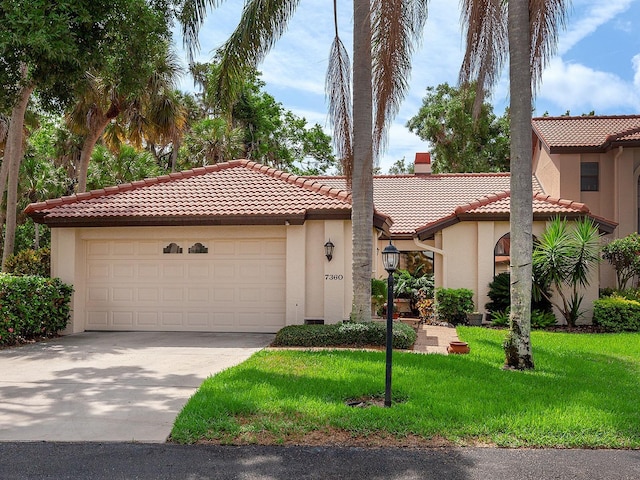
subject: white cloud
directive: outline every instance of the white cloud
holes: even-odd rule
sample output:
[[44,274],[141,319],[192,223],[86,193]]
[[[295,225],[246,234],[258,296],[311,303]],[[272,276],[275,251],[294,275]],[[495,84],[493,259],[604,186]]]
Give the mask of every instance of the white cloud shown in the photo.
[[634,72],[634,80],[633,82],[636,88],[636,89],[640,90],[640,54],[636,54],[632,59],[632,64]]
[[594,109],[597,114],[616,113],[629,113],[640,110],[640,92],[638,86],[640,79],[638,69],[640,62],[640,55],[633,58],[636,69],[635,84],[624,80],[614,73],[595,70],[584,65],[564,62],[558,58],[553,60],[543,76],[543,85],[538,97],[538,110],[535,114],[542,114],[544,110],[541,105],[550,104],[552,108],[547,108],[552,115],[561,114],[570,109],[574,114],[586,113]]
[[577,19],[570,17],[568,22],[569,27],[565,33],[561,34],[558,47],[558,52],[561,56],[570,50],[583,39],[587,37],[597,30],[601,26],[607,23],[613,19],[618,15],[628,9],[635,0],[610,0],[603,2],[600,0],[590,0],[586,2],[573,2],[580,5],[581,16]]

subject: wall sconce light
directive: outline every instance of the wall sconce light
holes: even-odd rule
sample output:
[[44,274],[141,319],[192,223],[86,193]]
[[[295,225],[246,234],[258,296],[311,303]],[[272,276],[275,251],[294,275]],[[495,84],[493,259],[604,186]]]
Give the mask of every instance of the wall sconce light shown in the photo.
[[331,241],[330,239],[324,244],[325,256],[327,257],[328,261],[332,261],[333,253],[335,246]]

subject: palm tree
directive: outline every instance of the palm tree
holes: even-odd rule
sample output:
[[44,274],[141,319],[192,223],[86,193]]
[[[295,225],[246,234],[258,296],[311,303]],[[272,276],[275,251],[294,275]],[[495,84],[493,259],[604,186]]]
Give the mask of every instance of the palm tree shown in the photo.
[[[67,123],[71,131],[83,136],[83,144],[77,170],[77,191],[83,193],[86,189],[87,175],[89,163],[96,144],[104,133],[108,125],[120,117],[123,124],[111,137],[111,144],[116,143],[115,139],[124,136],[135,145],[142,146],[145,127],[152,129],[150,120],[143,112],[148,105],[151,109],[157,99],[167,91],[172,91],[179,69],[175,56],[166,50],[154,60],[152,73],[149,77],[140,79],[144,82],[137,91],[133,92],[122,88],[122,79],[111,72],[86,72],[85,81],[73,110],[67,115]],[[176,113],[175,120],[180,116]]]
[[557,45],[558,30],[564,23],[568,2],[564,0],[529,0],[529,2],[496,0],[462,0],[463,20],[467,29],[467,46],[460,75],[461,83],[466,84],[473,80],[478,81],[476,99],[483,99],[485,90],[494,85],[508,56],[510,68],[511,174],[511,212],[510,219],[511,241],[511,295],[510,332],[505,344],[506,366],[510,368],[523,369],[534,369],[530,337],[532,270],[532,209],[531,118],[533,91],[549,58]]
[[[25,119],[25,115],[31,94],[35,87],[34,83],[26,82],[21,86],[13,107],[6,137],[6,143],[2,165],[0,169],[0,198],[7,190],[5,241],[3,246],[2,265],[2,271],[4,271],[7,258],[14,253],[15,233],[17,218],[18,184],[20,167],[24,151],[24,135],[23,131]],[[28,77],[27,66],[23,64],[21,68],[21,76],[25,81]]]
[[[334,139],[352,190],[353,266],[353,281],[354,295],[351,318],[361,321],[370,319],[373,225],[373,168],[375,155],[384,147],[387,128],[392,118],[396,113],[407,89],[407,75],[410,69],[412,53],[421,36],[427,13],[427,0],[354,0],[353,105],[349,96],[348,58],[337,33],[330,55],[327,82],[331,120],[336,132]],[[217,90],[219,106],[232,105],[237,93],[237,80],[254,70],[283,33],[300,0],[269,2],[262,0],[249,0],[245,4],[239,25],[218,53],[221,71]],[[191,56],[197,45],[197,36],[208,6],[215,9],[221,2],[214,0],[184,0],[180,17],[183,27],[183,35]],[[334,0],[334,19],[337,14]]]

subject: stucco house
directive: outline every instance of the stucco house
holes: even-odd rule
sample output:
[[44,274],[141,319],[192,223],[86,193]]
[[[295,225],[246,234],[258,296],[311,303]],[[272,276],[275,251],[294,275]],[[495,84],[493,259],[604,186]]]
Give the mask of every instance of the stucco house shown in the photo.
[[[68,331],[105,330],[274,332],[285,325],[315,322],[335,323],[348,318],[351,308],[351,199],[343,177],[299,177],[244,160],[238,160],[30,205],[25,212],[35,220],[52,228],[52,274],[76,287],[72,302],[73,318]],[[509,202],[509,174],[431,174],[429,154],[417,154],[414,175],[374,177],[374,277],[386,277],[379,254],[390,239],[402,252],[423,252],[432,257],[436,286],[472,288],[479,311],[483,309],[490,280],[508,264]],[[584,202],[568,200],[562,190],[546,189],[548,168],[544,164],[542,143],[534,152],[534,235],[539,235],[552,217],[559,215],[572,219],[589,215],[604,233],[613,233],[617,223],[593,212]],[[326,257],[324,245],[330,241],[334,246],[332,258]],[[587,294],[587,300],[597,297],[597,281]]]
[[[592,215],[609,219],[618,226],[613,233],[605,237],[605,241],[621,238],[640,229],[640,115],[619,116],[544,117],[533,119],[533,172],[545,193],[557,198],[570,198],[588,206]],[[615,287],[615,275],[611,266],[604,262],[600,266],[599,281],[600,287]]]

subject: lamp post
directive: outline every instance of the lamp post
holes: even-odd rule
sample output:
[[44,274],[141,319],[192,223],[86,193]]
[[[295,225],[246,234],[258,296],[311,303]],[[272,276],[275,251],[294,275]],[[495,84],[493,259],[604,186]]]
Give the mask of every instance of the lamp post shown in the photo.
[[383,265],[388,274],[387,297],[387,321],[386,344],[386,367],[385,394],[384,407],[391,407],[391,389],[392,367],[392,358],[393,302],[393,283],[394,285],[393,274],[398,266],[400,253],[394,245],[390,241],[388,246],[385,247],[382,253],[382,259]]

